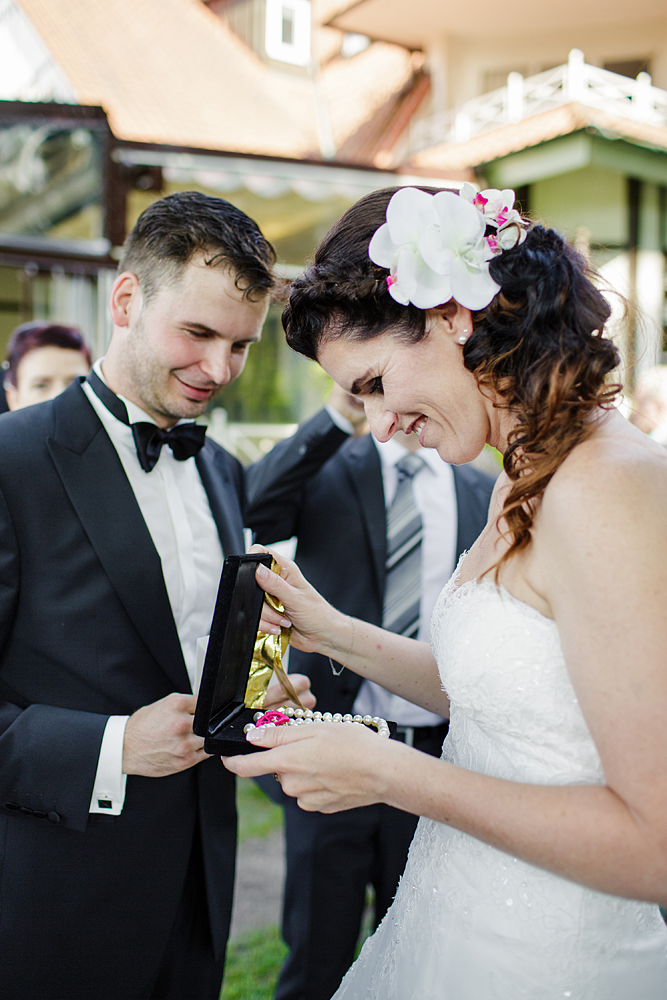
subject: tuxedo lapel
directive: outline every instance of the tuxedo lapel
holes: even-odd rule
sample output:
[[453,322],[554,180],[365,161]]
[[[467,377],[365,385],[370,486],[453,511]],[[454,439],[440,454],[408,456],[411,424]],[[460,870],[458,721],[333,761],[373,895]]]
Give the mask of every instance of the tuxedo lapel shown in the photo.
[[463,466],[452,466],[455,486],[458,522],[456,559],[457,563],[462,553],[470,549],[479,535],[487,519],[490,491],[488,492],[475,480],[471,476],[470,470]]
[[386,515],[380,458],[370,434],[351,440],[339,453],[346,467],[346,471],[352,488],[357,497],[373,556],[373,567],[379,594],[383,595],[384,587],[386,552]]
[[196,458],[197,467],[208,498],[211,511],[217,527],[224,555],[239,554],[244,553],[243,525],[238,496],[229,468],[229,460],[224,452],[208,440]]
[[189,681],[173,616],[164,581],[160,559],[119,458],[102,425],[79,385],[74,385],[54,402],[56,424],[53,436],[46,442],[61,481],[110,582],[133,624],[157,662],[170,678],[176,691],[189,691]]

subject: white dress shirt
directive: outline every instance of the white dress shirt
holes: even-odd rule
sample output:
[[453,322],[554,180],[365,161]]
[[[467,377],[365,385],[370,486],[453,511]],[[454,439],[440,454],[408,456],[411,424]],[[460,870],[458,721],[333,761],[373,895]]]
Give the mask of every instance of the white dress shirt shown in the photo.
[[[420,616],[418,640],[429,642],[430,621],[434,607],[440,593],[455,568],[458,523],[456,497],[452,467],[441,460],[435,450],[421,449],[417,452],[426,462],[412,479],[415,502],[421,516],[423,529]],[[373,682],[364,680],[354,704],[354,712],[390,719],[403,726],[417,727],[435,725],[443,721],[440,717],[386,690]],[[409,452],[394,439],[381,443],[374,439],[381,461],[385,506],[389,508],[398,488],[398,474],[395,464]]]
[[[223,561],[223,554],[217,529],[194,457],[178,462],[168,446],[163,447],[155,467],[148,473],[144,472],[138,460],[131,428],[112,415],[88,384],[84,383],[83,388],[116,449],[160,558],[165,583],[192,688],[195,680],[198,638],[209,634]],[[122,774],[123,740],[128,716],[111,716],[108,721],[103,738],[91,803],[90,811],[115,815],[120,814],[124,802],[126,775]],[[148,414],[123,396],[118,396],[126,406],[130,423],[141,421],[155,422]],[[93,368],[104,381],[100,360]]]

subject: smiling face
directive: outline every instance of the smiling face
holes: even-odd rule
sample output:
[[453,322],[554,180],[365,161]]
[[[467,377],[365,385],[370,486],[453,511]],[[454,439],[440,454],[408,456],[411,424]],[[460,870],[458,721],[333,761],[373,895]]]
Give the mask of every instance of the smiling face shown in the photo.
[[344,389],[362,398],[372,433],[379,441],[386,441],[399,431],[418,434],[422,446],[435,449],[443,460],[453,464],[462,464],[476,458],[487,441],[497,447],[503,444],[502,411],[495,409],[491,401],[480,392],[475,377],[464,367],[461,347],[457,341],[461,325],[434,310],[427,318],[427,335],[416,343],[405,342],[394,334],[386,333],[366,341],[353,341],[344,336],[324,340],[317,359],[327,373]]
[[49,345],[28,351],[22,358],[16,370],[16,385],[7,384],[6,389],[7,402],[10,410],[15,410],[40,402],[55,398],[78,376],[85,376],[89,370],[88,360],[81,351]]
[[268,296],[256,301],[245,299],[234,283],[234,275],[228,270],[205,264],[202,256],[185,266],[180,280],[174,284],[161,286],[146,303],[143,298],[136,276],[127,272],[116,279],[111,299],[114,333],[103,367],[105,375],[112,389],[133,401],[153,417],[160,427],[169,427],[182,418],[194,418],[201,414],[219,390],[242,373],[250,344],[259,341],[268,306]]

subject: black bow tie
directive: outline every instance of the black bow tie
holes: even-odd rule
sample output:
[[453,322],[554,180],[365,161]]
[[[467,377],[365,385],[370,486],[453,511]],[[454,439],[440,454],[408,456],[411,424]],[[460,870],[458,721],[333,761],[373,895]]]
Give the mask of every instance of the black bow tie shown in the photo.
[[170,447],[176,460],[183,461],[198,454],[204,444],[206,431],[206,427],[192,423],[180,424],[167,431],[148,421],[143,421],[130,424],[126,406],[109,388],[93,370],[86,378],[95,393],[112,415],[131,428],[139,461],[143,470],[148,473],[153,469],[159,458],[162,446],[166,443]]

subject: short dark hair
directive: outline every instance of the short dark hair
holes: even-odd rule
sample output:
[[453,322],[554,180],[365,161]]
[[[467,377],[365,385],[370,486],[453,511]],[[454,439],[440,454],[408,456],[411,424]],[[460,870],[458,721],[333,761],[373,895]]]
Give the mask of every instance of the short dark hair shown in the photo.
[[275,252],[254,221],[238,208],[223,199],[192,191],[172,194],[154,202],[142,213],[127,237],[119,264],[119,272],[128,271],[137,275],[145,299],[150,299],[165,281],[177,281],[184,269],[198,253],[204,253],[209,266],[221,265],[229,267],[235,275],[235,286],[250,300],[260,299],[271,292],[275,282],[273,271]]
[[6,359],[3,365],[8,381],[16,387],[18,366],[25,355],[35,350],[49,346],[81,352],[90,366],[91,360],[90,350],[79,330],[75,327],[43,321],[30,321],[19,326],[12,333],[8,344]]

